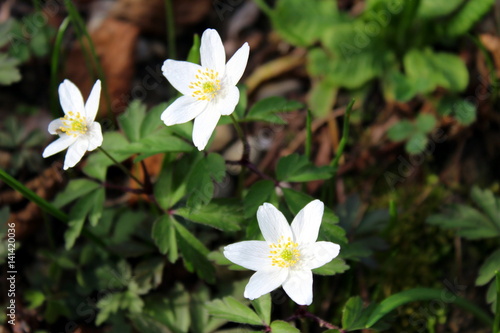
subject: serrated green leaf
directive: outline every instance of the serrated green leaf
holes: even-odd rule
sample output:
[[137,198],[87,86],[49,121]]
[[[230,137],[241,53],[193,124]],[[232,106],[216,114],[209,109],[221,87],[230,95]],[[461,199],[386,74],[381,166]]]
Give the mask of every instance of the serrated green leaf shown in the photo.
[[482,190],[478,187],[474,186],[471,191],[471,198],[475,203],[478,207],[482,209],[493,223],[500,229],[500,197],[495,197],[490,190]]
[[28,307],[30,309],[34,309],[40,306],[45,302],[46,298],[44,294],[41,291],[37,290],[28,290],[24,291],[24,297],[25,301],[29,304]]
[[91,226],[95,227],[98,223],[102,215],[104,207],[105,197],[105,189],[101,187],[101,188],[97,189],[94,195],[94,202],[92,207],[89,213],[89,219]]
[[188,152],[194,150],[192,145],[177,137],[170,134],[166,127],[164,130],[158,131],[156,133],[143,138],[129,144],[115,149],[115,152],[119,154],[132,154],[139,153],[150,156],[155,154],[167,152]]
[[133,100],[129,105],[125,111],[125,112],[118,116],[118,121],[127,138],[132,142],[140,141],[141,137],[141,126],[146,114],[146,106],[139,100]]
[[141,124],[140,129],[140,137],[143,138],[147,137],[151,135],[155,135],[157,129],[166,126],[160,119],[161,115],[166,109],[170,103],[160,103],[154,107],[149,110],[146,114]]
[[72,208],[70,211],[69,216],[68,228],[64,234],[65,242],[65,248],[68,250],[72,248],[76,240],[79,236],[81,232],[86,218],[90,211],[91,211],[96,200],[96,196],[99,196],[99,191],[93,191],[80,198]]
[[205,305],[210,314],[213,316],[225,319],[234,322],[253,325],[263,325],[262,321],[256,313],[233,297],[229,296],[222,299],[217,299],[210,302]]
[[245,199],[243,203],[244,207],[244,218],[250,218],[255,216],[258,208],[261,205],[265,202],[267,202],[272,193],[274,192],[275,188],[274,182],[270,180],[259,180],[251,186],[245,197]]
[[461,4],[464,3],[464,0],[421,0],[419,6],[417,14],[419,18],[430,19],[441,17],[445,16],[450,14],[460,7]]
[[455,97],[446,97],[441,100],[438,105],[437,108],[438,113],[445,116],[449,115],[454,117],[458,122],[464,125],[469,125],[473,123],[476,119],[477,109],[475,105],[468,101],[461,98]]
[[[104,181],[106,177],[107,168],[115,163],[99,150],[98,152],[92,153],[87,160],[87,163],[83,169],[84,173],[91,177]],[[103,134],[103,143],[102,147],[120,163],[132,155],[130,152],[119,152],[117,150],[130,144],[125,137],[118,132],[107,132]]]
[[281,181],[299,182],[303,182],[324,179],[329,179],[333,174],[333,168],[329,166],[324,166],[318,167],[314,165],[304,155],[293,154],[280,158],[276,168],[277,179]]
[[97,182],[86,179],[74,179],[69,182],[64,190],[57,195],[53,202],[53,204],[56,208],[60,208],[77,199],[95,190],[101,186]]
[[272,322],[270,326],[273,333],[300,333],[300,331],[289,323],[284,321],[278,320],[276,320]]
[[209,250],[192,234],[178,222],[174,221],[174,225],[176,230],[178,245],[181,251],[183,258],[185,267],[191,272],[195,271],[200,278],[210,283],[215,282],[215,270],[212,264],[208,261],[207,257]]
[[15,58],[11,58],[6,54],[0,52],[0,85],[9,85],[13,83],[17,82],[21,80],[21,75],[19,70],[17,66],[20,64],[19,60]]
[[342,314],[342,328],[348,331],[357,330],[363,329],[365,326],[370,314],[373,309],[365,309],[363,306],[363,302],[359,296],[349,298],[343,309]]
[[196,208],[207,203],[212,199],[214,192],[214,182],[218,182],[222,181],[225,175],[225,162],[222,156],[214,153],[212,153],[201,159],[196,163],[187,179],[187,183],[186,187],[188,195],[188,199],[187,206],[191,208]]
[[405,75],[397,68],[392,68],[384,72],[382,78],[382,87],[385,99],[391,101],[406,102],[413,98],[417,93],[417,88],[409,78]]
[[477,286],[481,286],[485,285],[489,282],[495,277],[496,271],[500,269],[500,249],[498,249],[489,256],[488,257],[481,266],[475,283]]
[[296,101],[291,101],[279,96],[273,96],[261,100],[256,103],[252,106],[247,114],[243,120],[246,121],[265,121],[275,123],[284,123],[284,121],[275,114],[278,113],[290,111],[298,109],[304,106]]
[[[297,215],[299,211],[303,208],[309,203],[314,200],[314,198],[302,192],[297,191],[292,189],[282,188],[285,198],[285,200],[291,212],[295,215]],[[337,216],[333,212],[332,210],[327,207],[325,207],[323,218],[323,223],[333,224],[337,224],[339,220]]]
[[172,216],[168,215],[163,215],[154,222],[151,233],[152,238],[162,254],[168,254],[169,261],[172,263],[176,261],[178,257],[177,242],[175,230],[174,220]]
[[185,218],[194,222],[214,227],[223,231],[235,231],[240,229],[240,225],[243,223],[244,219],[240,201],[233,198],[225,198],[223,199],[215,199],[206,205],[195,208],[197,209],[181,208],[175,210],[174,214]]
[[251,301],[251,303],[254,308],[256,312],[263,322],[267,325],[269,325],[271,321],[271,307],[272,305],[270,292],[258,298]]
[[346,264],[344,260],[341,258],[336,258],[334,259],[328,263],[320,267],[316,268],[312,270],[314,274],[329,276],[342,273],[346,271],[350,268],[350,266]]

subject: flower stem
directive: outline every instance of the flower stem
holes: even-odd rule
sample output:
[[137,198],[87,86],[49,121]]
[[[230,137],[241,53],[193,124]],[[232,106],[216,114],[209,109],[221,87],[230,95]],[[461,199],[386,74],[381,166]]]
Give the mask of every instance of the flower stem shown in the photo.
[[119,162],[107,152],[104,148],[100,147],[98,147],[99,150],[105,154],[108,158],[112,160],[115,165],[117,166],[128,175],[142,187],[144,188],[145,187],[143,183],[136,177],[126,168]]
[[335,329],[342,333],[346,332],[345,331],[345,330],[326,321],[306,310],[304,306],[300,306],[295,313],[295,314],[285,320],[286,321],[291,321],[302,318],[308,318],[312,319],[316,322],[317,322],[320,327],[324,327],[330,329]]
[[169,54],[169,58],[172,59],[176,59],[176,55],[175,34],[175,23],[173,9],[171,0],[165,0],[166,20],[167,36],[168,40]]
[[343,134],[338,147],[335,158],[332,160],[331,165],[335,170],[335,174],[337,171],[340,159],[343,153],[345,146],[346,145],[349,133],[349,124],[351,111],[355,101],[354,99],[348,104],[344,117],[343,130]]

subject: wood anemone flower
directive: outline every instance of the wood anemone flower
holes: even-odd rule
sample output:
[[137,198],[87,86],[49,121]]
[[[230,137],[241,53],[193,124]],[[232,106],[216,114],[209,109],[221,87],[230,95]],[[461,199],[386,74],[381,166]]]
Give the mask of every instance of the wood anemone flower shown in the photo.
[[290,226],[286,220],[283,214],[271,204],[265,203],[257,209],[257,217],[259,226],[265,241],[245,241],[229,245],[224,248],[225,257],[236,264],[255,271],[245,289],[244,296],[250,299],[255,299],[281,286],[293,301],[300,305],[311,305],[313,298],[313,287],[312,269],[320,267],[334,259],[339,254],[340,246],[331,242],[316,242],[321,224],[324,208],[323,202],[315,200],[305,206],[294,219]]
[[208,29],[202,34],[200,52],[201,66],[193,63],[168,59],[163,63],[162,70],[164,75],[176,90],[184,94],[168,106],[161,116],[161,120],[168,126],[187,122],[194,119],[193,136],[194,145],[200,150],[204,149],[210,138],[219,120],[222,115],[230,115],[234,110],[239,100],[239,91],[236,85],[240,79],[246,67],[249,54],[249,47],[247,42],[236,52],[226,64],[225,51],[221,39],[216,30]]

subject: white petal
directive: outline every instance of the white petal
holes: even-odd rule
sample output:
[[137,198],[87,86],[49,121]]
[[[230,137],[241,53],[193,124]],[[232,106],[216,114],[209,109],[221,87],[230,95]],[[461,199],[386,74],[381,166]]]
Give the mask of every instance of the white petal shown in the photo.
[[312,272],[309,270],[302,271],[298,270],[290,270],[288,278],[283,282],[283,288],[290,298],[296,303],[300,305],[311,305],[313,298],[313,292],[312,287],[313,283]]
[[266,269],[272,267],[270,258],[269,245],[263,241],[245,241],[229,245],[224,248],[224,256],[232,262],[248,269],[256,271]]
[[216,110],[222,115],[230,115],[234,111],[236,106],[238,103],[240,94],[238,88],[235,86],[233,86],[228,89],[227,90],[226,94],[222,98],[222,96],[217,99]]
[[75,112],[79,112],[82,116],[85,114],[84,101],[80,91],[72,82],[66,79],[59,86],[58,92],[61,106],[65,114],[71,111]]
[[212,29],[206,29],[202,35],[201,42],[200,50],[201,66],[209,69],[213,69],[218,72],[220,76],[223,76],[225,72],[225,52],[223,44],[221,39],[219,35],[216,30]]
[[288,276],[288,269],[273,269],[275,270],[258,271],[250,278],[249,282],[246,287],[244,293],[244,297],[252,300],[258,298],[263,295],[268,293],[281,286]]
[[292,232],[288,223],[286,219],[282,213],[270,203],[265,203],[260,206],[257,212],[257,218],[259,226],[265,240],[270,243],[277,243],[281,237],[288,238],[288,237],[293,238]]
[[60,138],[53,142],[47,146],[42,154],[44,158],[51,156],[67,148],[77,140],[77,138],[65,134],[61,134]]
[[103,137],[100,123],[96,122],[93,122],[89,128],[87,133],[88,141],[89,142],[87,150],[91,151],[102,145],[103,139]]
[[318,200],[314,200],[305,206],[297,215],[294,219],[291,225],[292,230],[295,237],[295,242],[300,244],[305,243],[314,243],[317,239],[322,219],[324,208],[324,203]]
[[303,269],[314,269],[322,266],[329,262],[339,255],[340,249],[340,245],[330,242],[321,241],[316,243],[308,244],[304,245],[300,247],[300,252],[301,256],[300,261]]
[[66,170],[71,167],[74,167],[82,158],[89,147],[89,143],[88,139],[84,136],[80,136],[68,149],[64,162],[64,166],[63,169]]
[[182,96],[177,99],[170,105],[167,108],[161,115],[161,120],[168,126],[176,124],[184,123],[193,119],[205,110],[208,106],[208,102],[195,99],[189,96]]
[[193,89],[189,88],[192,82],[198,81],[195,76],[198,74],[198,70],[202,70],[202,67],[196,64],[188,62],[183,61],[179,61],[168,59],[163,63],[162,70],[163,74],[174,88],[180,92],[184,95],[192,96]]
[[86,120],[88,124],[94,121],[98,110],[99,109],[99,105],[101,89],[101,81],[97,80],[92,89],[85,105],[86,119]]
[[193,140],[194,144],[200,151],[204,149],[210,138],[220,118],[220,113],[216,112],[210,104],[209,104],[207,108],[200,114],[195,118],[193,130]]
[[249,53],[249,47],[248,43],[244,43],[242,47],[240,47],[230,59],[227,63],[225,73],[227,80],[228,84],[232,85],[236,85],[239,81],[245,70],[248,61]]
[[58,134],[57,130],[61,127],[63,127],[62,119],[61,118],[57,118],[49,123],[48,130],[50,134]]

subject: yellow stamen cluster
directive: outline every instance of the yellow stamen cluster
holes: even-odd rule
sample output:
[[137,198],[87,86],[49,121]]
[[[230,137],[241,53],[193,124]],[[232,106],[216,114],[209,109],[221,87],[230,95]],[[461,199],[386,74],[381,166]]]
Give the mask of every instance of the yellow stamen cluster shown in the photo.
[[194,82],[190,82],[189,88],[194,90],[192,96],[199,100],[203,100],[210,101],[216,96],[218,92],[221,88],[220,84],[220,80],[218,78],[218,73],[211,69],[206,69],[203,71],[198,69],[198,73],[194,77],[198,80]]
[[62,118],[61,118],[63,126],[59,127],[59,130],[71,136],[76,137],[81,134],[85,134],[88,130],[87,125],[85,119],[81,116],[79,112],[70,111]]
[[298,244],[292,241],[290,237],[286,239],[282,236],[279,240],[277,244],[273,243],[269,245],[270,249],[270,256],[273,266],[277,266],[281,268],[289,267],[293,267],[297,263],[300,258],[300,253],[298,249]]

